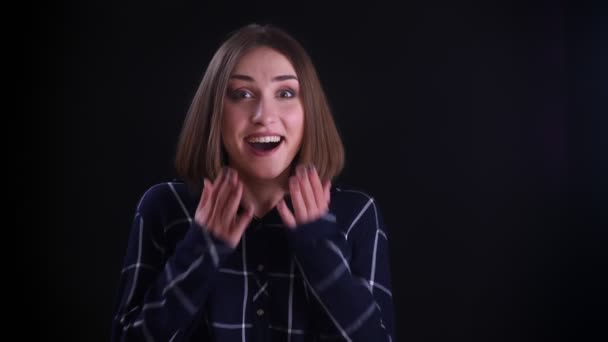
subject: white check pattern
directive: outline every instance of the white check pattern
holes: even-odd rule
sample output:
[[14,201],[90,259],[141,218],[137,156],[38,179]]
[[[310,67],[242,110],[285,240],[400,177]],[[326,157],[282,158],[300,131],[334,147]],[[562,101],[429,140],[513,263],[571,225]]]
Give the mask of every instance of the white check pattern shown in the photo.
[[188,191],[184,183],[173,182],[155,185],[145,192],[137,207],[124,264],[122,268],[112,332],[112,341],[285,341],[292,342],[330,340],[355,341],[391,341],[394,337],[393,310],[388,253],[388,240],[381,216],[374,200],[365,193],[333,188],[330,213],[316,221],[291,230],[283,226],[276,210],[250,224],[236,249],[231,249],[194,222],[193,215],[199,196]]

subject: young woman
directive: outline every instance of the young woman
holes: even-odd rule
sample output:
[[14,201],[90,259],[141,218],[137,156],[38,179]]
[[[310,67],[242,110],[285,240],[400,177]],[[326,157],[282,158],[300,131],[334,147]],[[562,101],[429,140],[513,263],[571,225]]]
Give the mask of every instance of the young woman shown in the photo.
[[303,341],[332,340],[361,341],[391,341],[393,337],[393,312],[387,238],[381,215],[373,199],[364,193],[331,187],[331,181],[343,168],[344,156],[342,144],[313,64],[301,45],[284,31],[270,26],[249,25],[238,30],[223,43],[210,62],[184,123],[177,150],[176,167],[184,182],[170,182],[152,186],[142,197],[137,208],[122,273],[112,333],[112,341]]

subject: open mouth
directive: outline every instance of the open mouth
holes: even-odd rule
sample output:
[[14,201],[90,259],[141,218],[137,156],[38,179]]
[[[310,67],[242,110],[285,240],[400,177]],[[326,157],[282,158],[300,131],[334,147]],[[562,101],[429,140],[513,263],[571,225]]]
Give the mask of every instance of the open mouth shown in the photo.
[[283,141],[285,137],[279,136],[266,136],[262,137],[252,137],[247,139],[246,141],[255,151],[262,152],[268,152],[273,150],[277,148]]

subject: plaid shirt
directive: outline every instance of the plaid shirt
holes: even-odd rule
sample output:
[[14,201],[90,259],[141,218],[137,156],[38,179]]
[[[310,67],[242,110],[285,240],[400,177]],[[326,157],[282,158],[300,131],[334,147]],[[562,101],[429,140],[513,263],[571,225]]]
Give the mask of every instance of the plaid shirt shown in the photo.
[[283,225],[276,208],[260,219],[254,218],[236,248],[232,249],[196,224],[193,219],[199,196],[188,191],[184,183],[172,182],[152,186],[141,198],[134,218],[121,277],[112,331],[112,341],[289,341],[293,342],[325,340],[360,341],[392,341],[393,332],[393,309],[386,233],[380,213],[373,199],[361,192],[332,188],[329,213],[316,221],[290,230]]

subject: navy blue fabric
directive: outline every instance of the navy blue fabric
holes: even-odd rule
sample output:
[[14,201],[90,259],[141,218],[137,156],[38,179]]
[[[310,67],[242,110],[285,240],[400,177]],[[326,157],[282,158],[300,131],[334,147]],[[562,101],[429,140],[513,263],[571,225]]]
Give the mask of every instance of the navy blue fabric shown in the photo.
[[351,341],[392,341],[394,332],[393,313],[387,233],[379,210],[373,199],[365,193],[337,188],[332,189],[329,213],[316,221],[291,229],[284,227],[276,208],[261,218],[253,218],[236,248],[230,248],[194,222],[194,214],[199,198],[188,190],[184,183],[172,182],[154,185],[142,197],[135,212],[122,272],[112,329],[112,341],[315,341],[328,340]]

